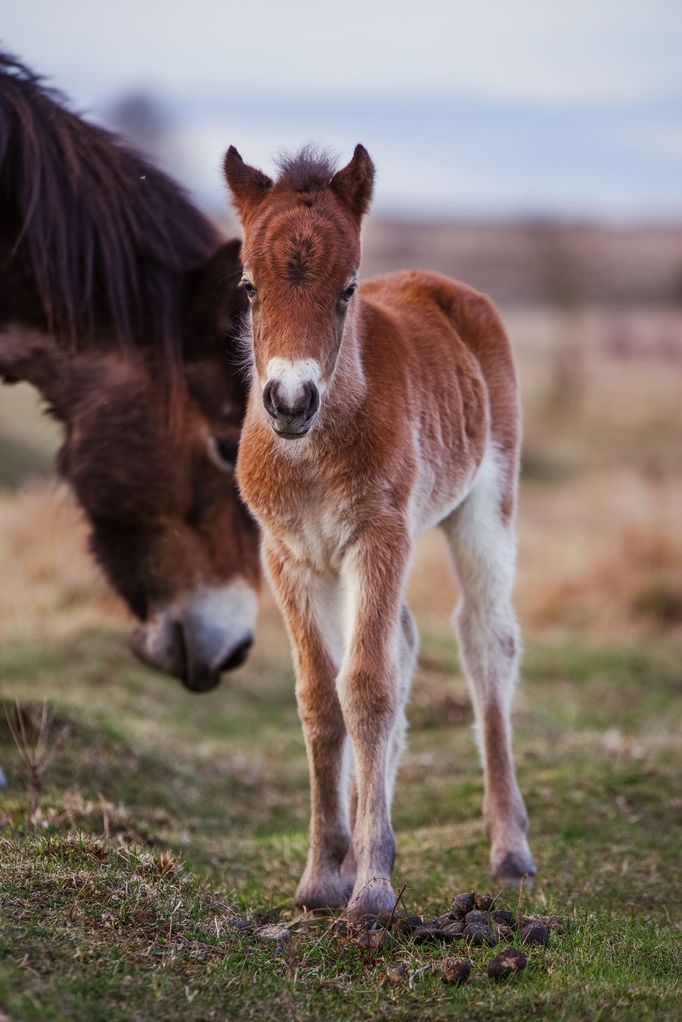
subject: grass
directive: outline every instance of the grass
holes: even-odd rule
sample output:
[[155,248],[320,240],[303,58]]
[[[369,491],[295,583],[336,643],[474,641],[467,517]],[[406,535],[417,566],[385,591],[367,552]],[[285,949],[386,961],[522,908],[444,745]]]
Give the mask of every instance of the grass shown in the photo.
[[[291,897],[306,854],[307,784],[304,751],[294,705],[291,673],[274,639],[215,694],[200,699],[130,661],[119,632],[83,632],[75,644],[8,645],[0,656],[3,692],[27,700],[40,690],[55,705],[54,729],[69,729],[46,775],[32,827],[24,823],[28,794],[7,726],[0,727],[0,757],[11,782],[2,797],[0,845],[3,869],[0,939],[0,1004],[10,1020],[225,1019],[444,1019],[673,1019],[682,1007],[674,969],[680,948],[674,913],[679,909],[679,817],[682,774],[677,747],[682,719],[678,648],[625,649],[531,646],[517,710],[517,748],[521,783],[527,795],[540,874],[536,889],[523,895],[526,909],[562,914],[567,924],[547,949],[535,949],[525,974],[498,987],[484,973],[491,950],[472,949],[473,980],[462,990],[443,985],[436,965],[448,950],[415,948],[408,940],[377,958],[327,933],[329,923],[296,920]],[[415,690],[411,742],[402,773],[395,811],[399,850],[397,873],[408,908],[437,915],[458,889],[489,887],[485,870],[487,849],[479,815],[481,785],[462,680],[442,635],[427,633]],[[233,929],[234,915],[277,910],[292,924],[293,942],[267,947]],[[410,986],[387,982],[387,969],[400,960],[415,974]],[[517,896],[504,894],[501,902],[515,909]]]
[[[265,596],[255,651],[249,663],[209,696],[195,697],[133,661],[126,648],[127,620],[85,552],[84,525],[64,489],[40,478],[55,446],[55,431],[39,413],[27,387],[0,390],[0,695],[38,713],[44,696],[51,702],[51,740],[66,730],[40,782],[37,805],[2,712],[0,716],[0,761],[10,783],[0,794],[0,1022],[128,1020],[442,1020],[673,1020],[682,1016],[679,984],[682,816],[682,571],[679,383],[669,361],[653,359],[660,339],[679,334],[679,312],[627,314],[637,351],[625,358],[610,351],[623,322],[620,312],[588,310],[582,320],[585,383],[570,412],[554,415],[548,397],[557,374],[551,339],[558,326],[551,311],[515,311],[508,318],[520,355],[526,410],[526,456],[520,520],[519,610],[527,640],[523,682],[516,703],[515,748],[532,824],[532,843],[540,871],[534,891],[524,893],[525,910],[561,914],[567,923],[547,949],[533,949],[526,972],[499,986],[488,981],[484,963],[495,951],[472,948],[473,980],[460,990],[441,983],[437,962],[450,950],[401,943],[377,957],[329,934],[328,922],[298,919],[291,900],[305,858],[308,792],[304,747],[295,707],[290,656],[280,619]],[[447,621],[456,596],[441,541],[431,534],[421,543],[411,593],[424,641],[410,710],[411,742],[400,774],[395,809],[398,849],[397,874],[407,908],[436,916],[460,889],[488,889],[487,845],[480,817],[482,787],[467,695]],[[234,928],[236,916],[279,912],[294,934],[288,945],[263,944]],[[387,982],[387,971],[398,961],[409,967],[410,985]],[[503,895],[504,907],[516,908],[515,896]]]

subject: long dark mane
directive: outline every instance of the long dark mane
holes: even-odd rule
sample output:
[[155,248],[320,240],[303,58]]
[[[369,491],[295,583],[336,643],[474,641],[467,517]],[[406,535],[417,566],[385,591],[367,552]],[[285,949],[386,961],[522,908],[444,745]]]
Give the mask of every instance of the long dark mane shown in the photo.
[[60,343],[81,349],[101,340],[102,332],[122,345],[150,345],[172,371],[179,363],[181,344],[180,331],[182,294],[189,271],[204,263],[221,242],[216,230],[192,204],[177,184],[124,145],[116,136],[67,110],[63,95],[46,86],[38,76],[10,55],[0,53],[0,238],[6,251],[0,253],[1,261],[22,259],[35,290],[45,324]]

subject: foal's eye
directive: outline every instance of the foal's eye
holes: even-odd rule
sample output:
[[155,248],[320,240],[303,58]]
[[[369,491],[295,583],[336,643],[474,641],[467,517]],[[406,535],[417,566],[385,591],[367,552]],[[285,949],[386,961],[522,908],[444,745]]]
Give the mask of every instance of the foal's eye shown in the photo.
[[341,295],[341,303],[348,304],[353,296],[357,288],[357,283],[353,283],[344,290]]
[[210,436],[208,439],[209,451],[209,455],[216,466],[224,471],[230,471],[235,468],[238,451],[238,438],[229,436]]
[[253,282],[245,278],[241,280],[241,285],[249,300],[252,300],[255,296],[257,290]]

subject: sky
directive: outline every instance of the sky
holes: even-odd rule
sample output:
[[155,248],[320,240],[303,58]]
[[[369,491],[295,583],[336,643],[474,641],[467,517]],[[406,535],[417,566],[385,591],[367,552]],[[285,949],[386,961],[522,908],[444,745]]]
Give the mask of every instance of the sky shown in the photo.
[[247,160],[271,170],[273,155],[312,140],[347,158],[358,140],[368,147],[378,167],[376,205],[385,212],[409,216],[495,216],[544,215],[626,221],[682,219],[682,3],[678,0],[479,0],[476,4],[454,0],[365,0],[277,2],[273,0],[167,0],[118,0],[117,4],[77,0],[3,0],[2,44],[62,88],[80,111],[106,122],[120,97],[144,92],[162,109],[167,130],[162,154],[167,164],[207,207],[215,209],[226,203],[220,168],[222,153],[232,142]]

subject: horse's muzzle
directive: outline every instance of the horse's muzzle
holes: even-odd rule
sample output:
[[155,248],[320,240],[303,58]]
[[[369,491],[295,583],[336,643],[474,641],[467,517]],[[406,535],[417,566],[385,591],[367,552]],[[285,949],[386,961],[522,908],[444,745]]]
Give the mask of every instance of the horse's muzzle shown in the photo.
[[180,667],[179,675],[183,684],[188,690],[198,693],[209,692],[218,686],[223,673],[234,669],[242,665],[246,660],[253,642],[253,635],[249,634],[227,653],[221,662],[215,666],[203,662],[192,653],[182,626],[177,626],[178,660]]
[[136,629],[130,643],[134,653],[147,664],[180,679],[185,687],[194,692],[208,692],[217,686],[223,673],[241,666],[246,660],[253,643],[257,611],[257,594],[246,582],[238,580],[230,585],[212,590],[206,589],[196,594],[181,605],[157,612],[149,621]]

